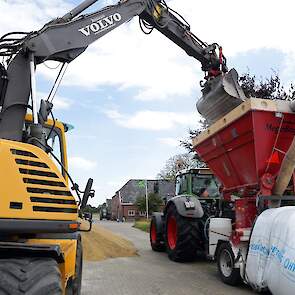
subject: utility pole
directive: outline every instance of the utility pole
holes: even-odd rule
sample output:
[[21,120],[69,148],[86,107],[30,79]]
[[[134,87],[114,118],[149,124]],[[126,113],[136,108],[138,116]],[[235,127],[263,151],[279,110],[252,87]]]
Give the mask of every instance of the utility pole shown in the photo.
[[149,212],[148,207],[149,209],[148,198],[148,180],[146,179],[145,183],[145,187],[146,201],[146,216],[147,220],[149,219],[149,215],[148,210]]

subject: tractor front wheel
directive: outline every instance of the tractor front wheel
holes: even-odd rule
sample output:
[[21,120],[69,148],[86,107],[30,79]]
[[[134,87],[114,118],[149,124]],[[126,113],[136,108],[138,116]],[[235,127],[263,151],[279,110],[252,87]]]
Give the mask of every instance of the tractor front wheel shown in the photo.
[[150,229],[150,243],[152,250],[157,252],[161,252],[165,251],[165,245],[161,228],[157,228],[161,226],[161,224],[158,224],[156,218],[153,216],[151,220]]
[[56,295],[62,295],[63,293],[61,274],[57,262],[51,258],[10,258],[6,259],[0,259],[0,294],[13,295],[45,295],[49,294]]
[[202,240],[202,236],[200,230],[198,220],[191,218],[184,217],[179,214],[175,205],[170,205],[167,210],[166,219],[166,231],[165,229],[166,247],[169,257],[172,261],[181,262],[186,262],[195,260],[200,252],[204,250],[202,246],[204,244]]

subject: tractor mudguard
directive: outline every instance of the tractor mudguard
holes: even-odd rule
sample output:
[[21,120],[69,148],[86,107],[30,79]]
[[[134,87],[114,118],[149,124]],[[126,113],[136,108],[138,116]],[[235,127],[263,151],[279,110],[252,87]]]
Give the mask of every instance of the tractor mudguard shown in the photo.
[[191,218],[202,218],[204,214],[204,212],[200,202],[196,197],[191,196],[187,195],[182,195],[184,196],[177,196],[169,200],[165,208],[164,213],[165,214],[166,214],[167,208],[172,204],[174,204],[177,210],[177,211],[181,216]]

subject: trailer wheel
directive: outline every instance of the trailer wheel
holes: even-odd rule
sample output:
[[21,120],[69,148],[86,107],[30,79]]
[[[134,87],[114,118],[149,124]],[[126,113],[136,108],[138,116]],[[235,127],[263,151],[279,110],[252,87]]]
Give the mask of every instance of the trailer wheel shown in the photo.
[[240,284],[241,282],[240,269],[234,267],[235,261],[234,253],[233,252],[229,243],[222,243],[219,248],[218,250],[217,257],[217,264],[219,273],[222,281],[227,284],[230,285],[235,286]]
[[158,228],[159,224],[157,224],[156,219],[153,217],[151,221],[150,230],[150,242],[152,250],[157,252],[161,252],[165,251],[165,245],[163,237],[163,235],[161,235],[161,232]]
[[0,259],[0,294],[11,295],[45,295],[49,294],[56,295],[62,295],[63,292],[61,274],[56,261],[51,258],[12,258],[8,259]]
[[202,246],[203,244],[201,232],[199,226],[198,220],[191,218],[187,218],[179,215],[175,206],[171,205],[167,210],[166,219],[166,227],[165,231],[166,247],[169,258],[173,261],[180,262],[186,262],[195,260],[200,252],[203,252],[204,250]]
[[79,295],[81,294],[82,278],[83,257],[83,254],[81,238],[80,236],[79,239],[77,241],[76,260],[75,267],[75,278],[70,280],[68,283],[67,289],[66,292],[67,295]]

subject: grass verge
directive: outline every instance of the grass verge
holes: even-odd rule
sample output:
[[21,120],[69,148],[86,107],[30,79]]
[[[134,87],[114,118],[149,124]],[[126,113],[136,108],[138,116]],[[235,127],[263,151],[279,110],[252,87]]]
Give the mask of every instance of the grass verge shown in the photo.
[[138,220],[134,223],[133,227],[143,231],[145,232],[149,232],[150,228],[150,220],[146,221],[148,220]]

